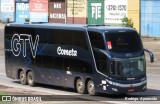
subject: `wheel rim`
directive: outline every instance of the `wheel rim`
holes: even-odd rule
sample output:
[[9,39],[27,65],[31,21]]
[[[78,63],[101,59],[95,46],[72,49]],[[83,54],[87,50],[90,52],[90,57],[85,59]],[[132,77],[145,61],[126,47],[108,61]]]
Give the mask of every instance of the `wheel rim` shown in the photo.
[[25,74],[22,72],[21,73],[21,78],[20,76],[21,82],[25,82],[26,80]]
[[82,92],[80,91],[82,91],[84,86],[82,81],[79,81],[77,87],[78,91]]
[[28,82],[30,85],[33,81],[33,77],[31,73],[29,73],[28,76]]
[[91,82],[88,87],[89,94],[90,93],[94,93],[95,91],[94,85],[93,82]]

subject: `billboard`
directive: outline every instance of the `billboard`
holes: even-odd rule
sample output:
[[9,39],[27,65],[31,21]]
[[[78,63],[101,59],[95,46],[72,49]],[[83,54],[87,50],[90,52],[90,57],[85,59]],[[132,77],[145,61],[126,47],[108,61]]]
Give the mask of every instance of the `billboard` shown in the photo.
[[15,10],[14,4],[14,0],[1,0],[1,12],[14,12]]
[[48,0],[30,0],[30,22],[48,22]]
[[122,23],[121,19],[128,16],[128,0],[105,0],[105,23],[110,23],[121,24]]
[[15,0],[16,3],[25,3],[23,2],[28,3],[29,3],[29,0]]
[[67,3],[67,17],[86,17],[86,1],[88,0],[68,0]]
[[24,23],[26,18],[29,18],[29,3],[16,3],[16,22],[19,23]]
[[50,0],[49,5],[49,22],[56,23],[66,23],[66,9],[65,0]]
[[87,14],[86,16],[87,8],[87,0],[67,0],[67,23],[82,24],[86,24],[86,20]]
[[5,22],[7,21],[8,18],[9,20],[10,21],[14,21],[14,18],[15,14],[14,16],[15,10],[15,4],[14,0],[1,0],[0,6],[1,4],[0,8],[1,6],[1,20]]
[[88,24],[104,24],[104,0],[88,0]]

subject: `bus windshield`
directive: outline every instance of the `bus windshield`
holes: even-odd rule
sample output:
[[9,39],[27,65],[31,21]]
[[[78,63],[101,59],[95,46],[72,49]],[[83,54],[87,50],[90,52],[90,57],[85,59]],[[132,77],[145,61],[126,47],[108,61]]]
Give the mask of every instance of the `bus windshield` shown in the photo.
[[113,65],[111,69],[111,73],[110,71],[111,76],[119,77],[123,78],[124,77],[126,78],[137,77],[145,75],[145,67],[144,56],[140,57],[132,58],[122,59],[117,58],[113,59],[114,61],[113,60]]
[[107,44],[106,42],[107,47],[110,52],[125,53],[138,51],[142,49],[142,44],[140,38],[136,32],[120,32],[116,33],[106,33],[105,36],[106,40]]

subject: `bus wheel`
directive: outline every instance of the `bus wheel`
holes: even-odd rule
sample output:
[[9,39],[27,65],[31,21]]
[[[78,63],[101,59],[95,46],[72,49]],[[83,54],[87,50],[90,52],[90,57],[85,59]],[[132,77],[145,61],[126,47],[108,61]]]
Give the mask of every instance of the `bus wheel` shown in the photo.
[[20,81],[22,85],[26,85],[27,83],[26,76],[24,71],[21,71],[19,77],[20,75]]
[[85,85],[84,84],[82,80],[80,79],[79,78],[76,82],[76,88],[78,93],[82,94],[86,93]]
[[92,80],[89,80],[87,84],[87,88],[89,95],[93,95],[92,96],[96,95],[95,88],[94,84]]
[[35,84],[32,71],[29,71],[27,75],[27,81],[28,85],[33,86],[35,86]]

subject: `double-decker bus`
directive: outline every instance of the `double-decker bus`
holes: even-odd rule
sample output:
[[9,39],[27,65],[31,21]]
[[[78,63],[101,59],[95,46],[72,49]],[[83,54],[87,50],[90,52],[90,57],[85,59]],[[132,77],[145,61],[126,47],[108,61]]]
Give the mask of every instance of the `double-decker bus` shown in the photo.
[[125,27],[116,27],[96,25],[85,25],[63,24],[7,24],[5,27],[4,41],[5,47],[5,68],[7,77],[14,79],[20,79],[21,84],[26,85],[34,86],[36,83],[40,83],[66,87],[71,88],[75,88],[79,94],[89,93],[91,95],[95,95],[99,93],[117,94],[133,92],[141,92],[145,91],[147,87],[146,64],[145,55],[145,51],[149,53],[151,62],[154,62],[154,57],[151,51],[144,49],[139,35],[134,29]]

